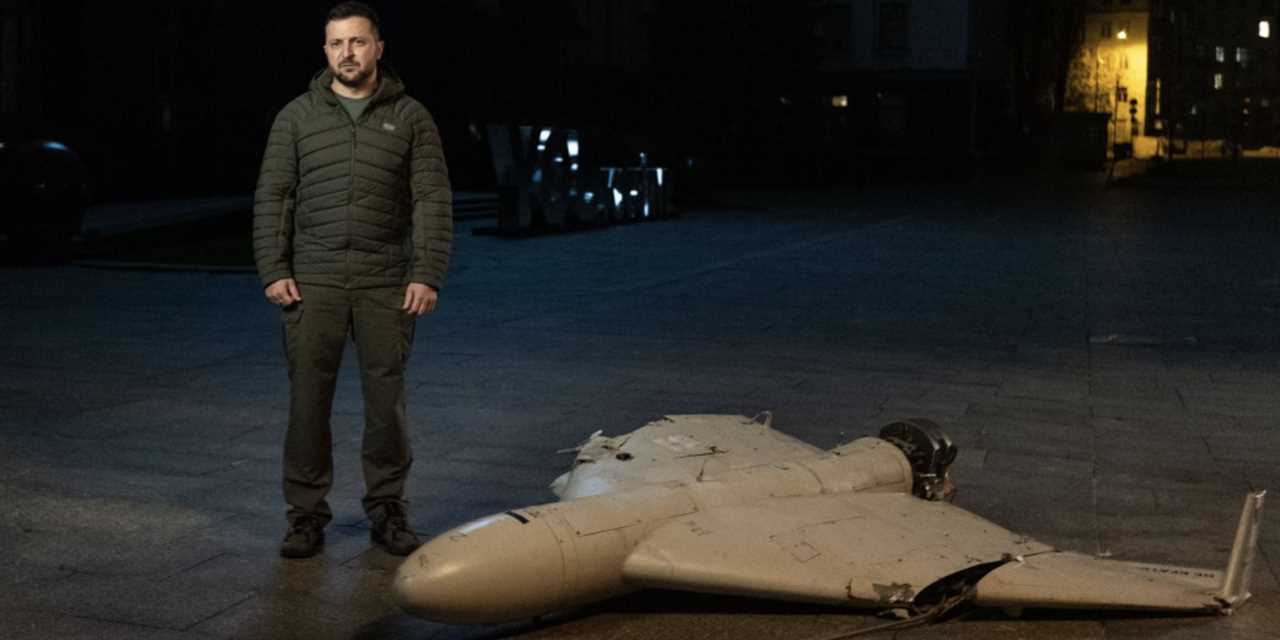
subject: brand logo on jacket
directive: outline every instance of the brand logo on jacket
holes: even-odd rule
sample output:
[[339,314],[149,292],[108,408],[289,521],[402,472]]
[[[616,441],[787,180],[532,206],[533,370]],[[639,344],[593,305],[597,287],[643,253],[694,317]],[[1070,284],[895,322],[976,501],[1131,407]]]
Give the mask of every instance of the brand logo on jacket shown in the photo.
[[389,122],[385,122],[381,124],[383,129],[389,132],[393,132],[396,130],[396,126]]

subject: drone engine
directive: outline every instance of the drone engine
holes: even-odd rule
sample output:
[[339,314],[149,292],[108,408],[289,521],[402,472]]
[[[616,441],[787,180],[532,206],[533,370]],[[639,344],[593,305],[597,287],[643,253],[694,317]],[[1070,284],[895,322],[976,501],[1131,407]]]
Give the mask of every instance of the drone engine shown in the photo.
[[879,437],[893,444],[904,453],[911,465],[913,474],[913,494],[930,501],[949,500],[955,490],[948,471],[958,451],[951,440],[935,422],[921,418],[912,418],[887,425],[880,430]]

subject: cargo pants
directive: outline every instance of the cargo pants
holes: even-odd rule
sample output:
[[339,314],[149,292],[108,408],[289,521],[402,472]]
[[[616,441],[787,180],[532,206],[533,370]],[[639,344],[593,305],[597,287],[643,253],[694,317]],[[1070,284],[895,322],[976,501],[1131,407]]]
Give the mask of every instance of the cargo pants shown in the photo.
[[412,345],[416,316],[403,311],[404,287],[348,289],[298,284],[302,301],[282,309],[284,342],[290,381],[289,420],[283,449],[283,488],[290,521],[305,515],[327,524],[333,517],[326,498],[333,481],[332,440],[330,421],[337,375],[348,334],[354,340],[359,364],[365,421],[361,452],[365,492],[362,505],[367,514],[385,502],[403,501],[405,484],[412,462],[405,408],[405,371]]

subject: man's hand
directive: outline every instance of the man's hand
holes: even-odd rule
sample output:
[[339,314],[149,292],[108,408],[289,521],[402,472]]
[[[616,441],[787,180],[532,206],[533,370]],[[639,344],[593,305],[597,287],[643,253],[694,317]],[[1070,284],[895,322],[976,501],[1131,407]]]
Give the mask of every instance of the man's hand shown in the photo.
[[402,308],[405,312],[419,316],[432,312],[437,304],[438,294],[437,290],[430,286],[422,283],[410,283],[406,288],[404,301]]
[[265,296],[271,302],[280,306],[287,306],[302,300],[295,280],[292,278],[282,278],[271,283],[265,290]]

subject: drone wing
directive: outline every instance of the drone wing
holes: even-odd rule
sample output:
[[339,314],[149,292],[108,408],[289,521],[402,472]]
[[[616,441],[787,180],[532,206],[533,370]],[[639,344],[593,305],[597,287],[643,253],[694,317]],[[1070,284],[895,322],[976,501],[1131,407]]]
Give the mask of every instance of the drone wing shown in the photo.
[[1227,573],[1199,569],[1109,561],[1061,551],[1012,532],[950,504],[924,501],[906,494],[831,494],[813,497],[773,498],[748,506],[715,509],[678,518],[649,535],[626,560],[623,574],[629,583],[642,586],[873,608],[920,608],[969,589],[977,605],[1012,608],[1031,607],[1223,612],[1247,598],[1248,572],[1256,539],[1261,495],[1250,495]]
[[998,567],[976,584],[975,603],[982,606],[1148,610],[1157,611],[1201,611],[1227,613],[1250,597],[1249,587],[1256,549],[1258,530],[1265,491],[1246,495],[1230,559],[1225,571],[1106,560],[1074,553],[1062,552],[1034,556]]

